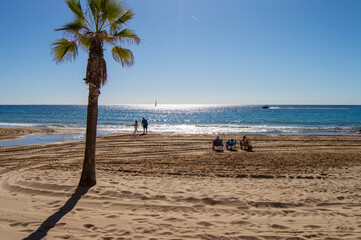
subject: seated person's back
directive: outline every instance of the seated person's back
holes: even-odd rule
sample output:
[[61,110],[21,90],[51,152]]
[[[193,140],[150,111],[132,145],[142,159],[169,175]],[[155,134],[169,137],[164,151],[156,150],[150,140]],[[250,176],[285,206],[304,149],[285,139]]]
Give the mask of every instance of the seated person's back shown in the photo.
[[213,141],[213,145],[216,146],[221,146],[223,143],[223,139],[221,139],[218,137]]
[[214,140],[213,141],[212,149],[215,150],[216,145],[218,148],[218,146],[222,148],[221,149],[222,151],[224,146],[223,143],[223,139],[219,138],[219,136],[216,136],[218,137]]

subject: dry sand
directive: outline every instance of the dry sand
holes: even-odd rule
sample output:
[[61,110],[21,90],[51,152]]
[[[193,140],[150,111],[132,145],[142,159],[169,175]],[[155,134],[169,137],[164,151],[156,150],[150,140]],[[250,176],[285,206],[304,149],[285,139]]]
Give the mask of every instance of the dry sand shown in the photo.
[[[143,136],[128,134],[100,136],[97,143],[97,185],[90,189],[76,189],[80,176],[85,142],[6,147],[0,147],[0,239],[177,239],[361,239],[361,136],[252,136],[254,152],[239,151],[212,152],[210,142],[214,136],[206,135],[188,135],[150,134]],[[0,139],[18,138],[27,134],[43,133],[50,130],[0,129]],[[223,136],[224,140],[236,137],[238,141],[241,136]]]

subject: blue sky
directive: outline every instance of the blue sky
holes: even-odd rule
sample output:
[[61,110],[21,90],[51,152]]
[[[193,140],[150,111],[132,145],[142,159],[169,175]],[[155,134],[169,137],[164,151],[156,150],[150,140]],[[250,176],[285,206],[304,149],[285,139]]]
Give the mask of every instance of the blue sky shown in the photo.
[[[135,58],[135,65],[130,68],[122,68],[109,54],[110,47],[105,46],[108,71],[108,83],[102,89],[99,104],[110,104],[153,103],[156,98],[159,104],[171,104],[175,103],[196,104],[361,104],[361,1],[357,0],[225,0],[221,1],[205,0],[128,0],[127,4],[136,14],[129,26],[143,39],[142,44],[125,46],[133,51]],[[87,58],[87,53],[82,51],[74,62],[55,64],[50,53],[50,44],[63,35],[53,30],[70,21],[72,16],[63,0],[13,0],[2,4],[0,11],[0,25],[2,31],[0,41],[1,90],[0,104],[87,104],[87,87],[82,80],[85,74]]]

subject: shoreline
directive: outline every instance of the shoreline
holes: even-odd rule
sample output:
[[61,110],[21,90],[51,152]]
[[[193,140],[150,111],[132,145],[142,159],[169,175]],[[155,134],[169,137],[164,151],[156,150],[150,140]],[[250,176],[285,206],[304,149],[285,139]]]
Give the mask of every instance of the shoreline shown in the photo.
[[[216,152],[211,149],[213,135],[149,134],[144,136],[129,134],[100,135],[97,139],[97,185],[80,194],[76,189],[80,176],[84,154],[84,141],[62,143],[4,147],[0,147],[0,232],[5,239],[17,239],[43,237],[51,239],[237,239],[324,239],[328,237],[335,239],[358,239],[361,224],[360,215],[361,190],[359,182],[361,167],[361,135],[326,136],[288,135],[269,136],[265,135],[251,135],[254,152],[240,151],[238,143],[237,151]],[[236,135],[220,135],[226,140]],[[19,132],[14,129],[14,136],[19,137]],[[241,136],[237,135],[237,143]]]
[[56,134],[80,133],[82,131],[75,129],[64,129],[44,128],[16,128],[12,127],[6,128],[0,127],[0,141],[6,141],[17,140],[22,139],[28,136],[31,136],[39,134],[49,134],[47,135]]
[[[0,127],[0,144],[2,143],[1,147],[27,145],[48,144],[57,143],[72,142],[81,141],[85,138],[85,133],[83,129],[72,129],[38,128],[14,128]],[[315,136],[313,137],[322,136],[360,136],[360,133],[346,133],[342,134],[338,133],[332,134],[251,134],[247,133],[233,134],[217,134],[212,133],[208,134],[190,133],[174,133],[170,132],[158,133],[151,132],[148,134],[155,135],[173,135],[194,136],[198,135],[211,136],[215,136],[219,135],[229,139],[230,138],[234,138],[241,139],[243,135],[256,136]],[[17,140],[24,140],[26,137],[37,136],[43,135],[46,136],[40,140],[42,141],[36,141],[36,138],[33,138],[35,143],[27,143],[21,144],[22,141],[17,142]],[[98,131],[98,137],[105,135],[128,134],[132,134],[132,132],[106,132]],[[80,134],[84,135],[83,137],[73,137],[73,140],[71,134]],[[46,135],[51,136],[57,135],[60,137],[58,138],[49,137],[47,140]],[[15,142],[12,144],[7,145],[7,142]],[[134,135],[141,135],[141,133],[138,133]],[[23,142],[32,142],[30,140]]]

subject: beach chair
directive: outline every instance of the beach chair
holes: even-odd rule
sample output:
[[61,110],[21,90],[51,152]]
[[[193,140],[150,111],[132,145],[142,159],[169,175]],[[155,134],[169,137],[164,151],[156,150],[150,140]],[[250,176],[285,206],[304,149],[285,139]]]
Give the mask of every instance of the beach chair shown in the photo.
[[230,139],[229,141],[228,139],[226,146],[227,150],[235,150],[236,146],[236,140],[234,139]]

